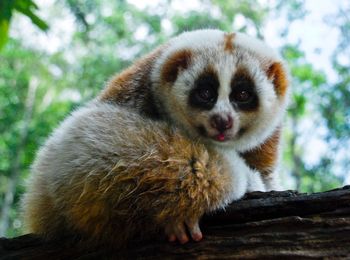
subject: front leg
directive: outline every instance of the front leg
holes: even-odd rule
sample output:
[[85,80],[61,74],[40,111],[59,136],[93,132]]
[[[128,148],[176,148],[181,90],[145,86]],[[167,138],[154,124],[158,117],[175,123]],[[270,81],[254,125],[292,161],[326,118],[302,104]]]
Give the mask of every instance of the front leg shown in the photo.
[[258,191],[264,191],[266,190],[261,174],[257,171],[250,168],[246,163],[239,153],[234,150],[227,151],[222,151],[222,154],[228,163],[229,165],[232,178],[232,189],[231,187],[232,192],[230,198],[232,200],[237,200],[244,196],[245,192]]
[[[231,201],[227,199],[231,193],[231,175],[226,161],[219,155],[213,151],[208,151],[204,145],[191,141],[176,133],[159,138],[159,133],[152,133],[157,135],[154,142],[148,138],[147,142],[154,148],[133,160],[126,154],[123,159],[127,164],[121,163],[113,169],[113,173],[104,179],[109,198],[117,198],[110,203],[116,206],[115,215],[112,219],[120,218],[120,212],[129,217],[126,222],[131,225],[125,225],[119,230],[120,234],[127,234],[133,231],[137,233],[128,234],[132,237],[149,237],[153,233],[164,232],[169,241],[179,241],[182,245],[191,239],[198,241],[202,239],[202,235],[199,225],[199,221],[203,214],[222,208]],[[120,219],[117,223],[124,223],[125,219]]]
[[260,191],[267,191],[267,189],[266,185],[261,176],[261,175],[258,171],[254,170],[251,169],[247,166],[249,168],[248,177],[248,183],[247,192]]
[[[199,226],[199,220],[204,213],[223,207],[228,203],[227,196],[230,192],[231,177],[228,171],[226,164],[217,154],[208,152],[199,145],[189,154],[184,153],[180,156],[189,159],[185,160],[175,160],[172,164],[169,160],[163,176],[172,176],[177,178],[173,178],[165,177],[166,181],[160,185],[166,188],[165,192],[159,193],[156,201],[150,201],[156,211],[149,215],[154,215],[155,222],[159,224],[159,226],[164,227],[165,233],[169,241],[178,241],[182,244],[186,243],[190,237],[195,241],[201,240],[203,236]],[[178,172],[179,167],[182,171]]]

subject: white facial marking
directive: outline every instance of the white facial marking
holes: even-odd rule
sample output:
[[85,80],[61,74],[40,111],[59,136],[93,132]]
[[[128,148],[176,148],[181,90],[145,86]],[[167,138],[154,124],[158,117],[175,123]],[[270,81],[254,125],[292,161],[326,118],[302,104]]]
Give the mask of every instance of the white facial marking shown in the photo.
[[218,72],[219,85],[218,92],[218,98],[212,113],[221,114],[226,116],[230,115],[233,118],[233,108],[231,103],[229,97],[231,93],[231,82],[233,74],[233,60],[231,55],[220,56],[220,52],[219,59],[214,63],[217,72]]

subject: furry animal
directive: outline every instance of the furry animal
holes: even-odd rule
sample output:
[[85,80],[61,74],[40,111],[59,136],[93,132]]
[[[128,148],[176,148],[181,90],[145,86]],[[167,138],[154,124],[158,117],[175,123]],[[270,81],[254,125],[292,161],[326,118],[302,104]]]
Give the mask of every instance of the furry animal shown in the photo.
[[32,168],[33,172],[28,190],[23,199],[24,219],[29,232],[39,233],[51,239],[73,233],[94,245],[111,245],[118,247],[125,245],[132,239],[141,239],[161,231],[165,232],[169,240],[184,243],[189,240],[187,231],[196,242],[203,237],[197,222],[203,214],[225,206],[230,202],[240,198],[248,191],[277,189],[275,173],[278,162],[280,128],[288,97],[288,80],[285,66],[281,58],[261,41],[239,33],[228,34],[218,30],[199,30],[179,35],[113,78],[98,98],[77,111],[67,118],[42,147]]
[[218,154],[205,148],[203,144],[188,140],[177,130],[162,122],[154,122],[124,108],[104,102],[94,101],[73,113],[53,134],[39,152],[33,167],[33,175],[27,192],[23,199],[24,218],[28,231],[44,235],[48,240],[76,234],[88,245],[124,246],[132,239],[136,240],[151,236],[161,230],[166,232],[171,240],[175,240],[175,235],[183,243],[189,240],[185,234],[185,224],[194,240],[200,240],[202,235],[199,229],[198,220],[203,214],[226,205],[231,199],[232,177],[228,170],[228,165]]
[[[134,109],[139,113],[149,118],[165,121],[181,129],[183,133],[192,138],[199,138],[206,147],[212,147],[227,158],[233,168],[242,167],[239,177],[240,181],[235,188],[236,198],[241,197],[246,190],[246,185],[251,186],[248,190],[268,190],[280,188],[275,172],[278,166],[280,142],[281,121],[284,115],[288,100],[289,94],[287,69],[281,57],[263,42],[259,40],[240,33],[226,33],[219,30],[199,30],[184,33],[176,37],[113,78],[99,97],[100,102],[108,102]],[[246,178],[250,175],[258,176],[253,183],[247,183]],[[258,172],[254,174],[244,174],[248,172]]]

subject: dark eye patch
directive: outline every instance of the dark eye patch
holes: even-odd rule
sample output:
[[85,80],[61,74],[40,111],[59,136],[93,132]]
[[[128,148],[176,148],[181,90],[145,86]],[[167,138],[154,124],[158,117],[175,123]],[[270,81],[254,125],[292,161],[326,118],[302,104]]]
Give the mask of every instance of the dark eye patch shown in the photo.
[[258,109],[259,104],[259,100],[256,91],[255,83],[249,74],[247,70],[243,69],[238,69],[231,81],[231,87],[230,100],[232,104],[236,109],[244,111],[254,111]]
[[209,110],[213,108],[217,100],[218,95],[219,81],[217,75],[213,69],[208,68],[195,80],[194,88],[190,91],[189,100],[189,105],[196,108],[207,110]]

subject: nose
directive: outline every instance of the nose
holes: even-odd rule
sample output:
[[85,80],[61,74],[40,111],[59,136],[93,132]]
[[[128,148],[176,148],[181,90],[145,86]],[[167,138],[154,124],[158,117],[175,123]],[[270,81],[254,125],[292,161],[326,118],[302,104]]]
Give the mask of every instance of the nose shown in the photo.
[[210,123],[212,127],[216,129],[221,133],[228,129],[232,128],[233,122],[233,120],[231,116],[224,117],[220,115],[213,115],[210,120]]

